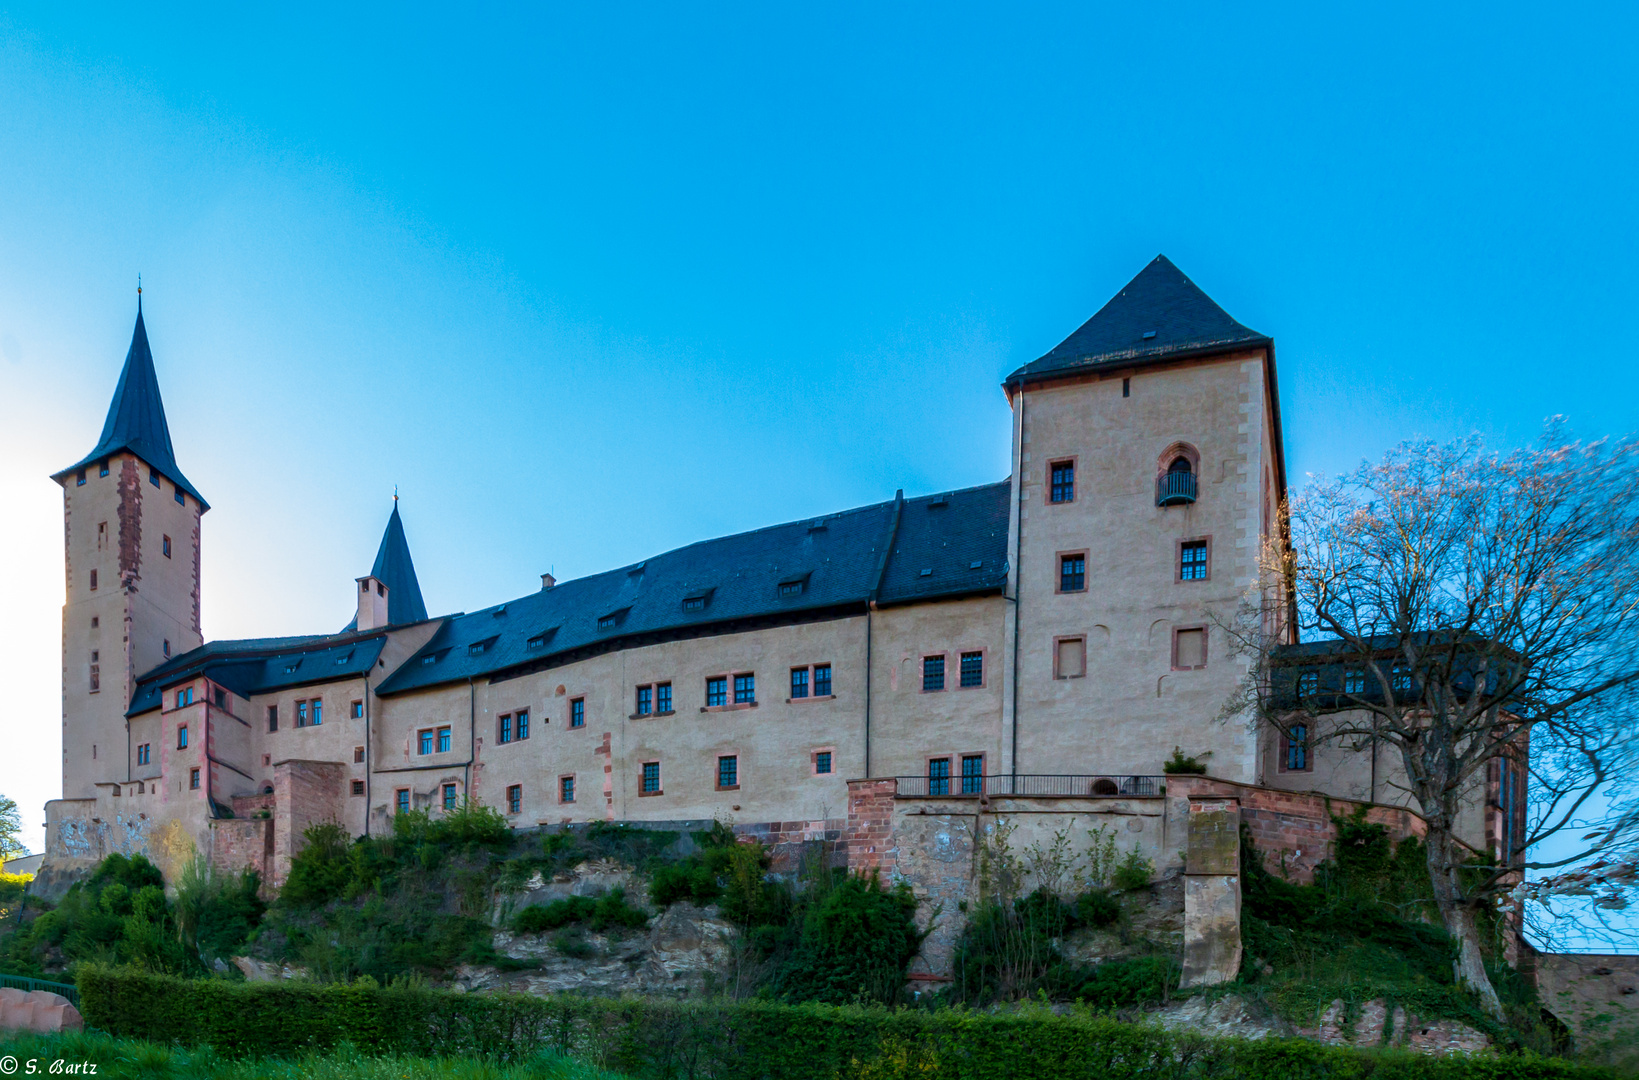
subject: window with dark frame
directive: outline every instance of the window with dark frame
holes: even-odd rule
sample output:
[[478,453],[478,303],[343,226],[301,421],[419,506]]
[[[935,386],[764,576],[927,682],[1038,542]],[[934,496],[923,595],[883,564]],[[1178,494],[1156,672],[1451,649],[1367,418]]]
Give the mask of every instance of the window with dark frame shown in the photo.
[[151,759],[151,744],[140,744],[137,748],[137,765],[146,765],[150,763]]
[[805,578],[793,581],[781,582],[778,587],[779,596],[790,596],[799,595],[804,592],[806,582]]
[[177,749],[185,749],[188,747],[188,729],[187,725],[182,725],[178,727]]
[[1075,464],[1072,459],[1050,463],[1051,477],[1049,500],[1053,503],[1067,503],[1073,501],[1075,486]]
[[267,731],[274,732],[278,731],[279,721],[279,712],[277,704],[267,705]]
[[175,502],[180,505],[186,505],[183,489],[176,485],[173,490]]
[[76,486],[83,486],[86,482],[87,470],[83,469],[78,470],[76,477]]
[[433,733],[432,729],[423,729],[418,732],[418,753],[421,755],[427,755],[433,753]]
[[98,572],[95,568],[89,571],[89,591],[97,591],[98,587]]
[[718,757],[718,764],[717,785],[719,789],[732,789],[738,787],[737,755],[724,755]]
[[930,759],[928,765],[928,795],[933,796],[946,796],[950,795],[951,762],[948,757]]
[[88,669],[88,693],[100,693],[100,674],[99,651],[93,649]]
[[961,759],[961,790],[964,795],[983,795],[984,763],[984,755],[963,755]]
[[99,477],[107,477],[110,471],[109,462],[105,460],[99,464]]
[[300,728],[305,728],[308,723],[308,703],[304,700],[295,702],[295,727]]
[[354,748],[354,763],[363,763],[365,759],[365,747],[361,745]]
[[197,789],[200,787],[200,778],[201,771],[199,767],[190,768],[189,781],[189,789]]
[[983,651],[960,653],[960,686],[967,688],[982,686],[984,681],[983,658]]
[[567,775],[559,778],[559,802],[564,803],[573,803],[575,799],[575,776]]
[[830,774],[832,771],[832,752],[828,751],[818,751],[814,757],[815,773],[821,775]]
[[520,709],[516,713],[516,737],[519,741],[529,739],[529,722],[530,718],[529,711]]
[[923,657],[922,691],[926,692],[941,691],[945,689],[945,658],[942,654]]
[[1312,696],[1318,692],[1319,686],[1319,673],[1314,671],[1300,673],[1298,684],[1298,692],[1300,696]]
[[149,479],[152,486],[160,487],[160,479],[156,468],[151,466]]
[[653,686],[648,685],[636,687],[636,706],[635,711],[637,715],[642,716],[652,715],[653,709]]
[[1205,580],[1208,576],[1208,544],[1206,540],[1185,542],[1180,545],[1180,561],[1179,578],[1184,581]]
[[513,738],[513,719],[512,714],[501,714],[498,718],[498,741],[503,744],[510,743]]
[[810,670],[806,667],[791,668],[790,675],[790,695],[792,699],[802,699],[809,697],[809,680]]
[[506,790],[508,813],[517,814],[521,812],[522,789],[521,785],[511,785]]
[[410,793],[409,789],[398,789],[395,793],[395,809],[398,814],[407,814],[410,810]]
[[644,762],[641,767],[641,794],[657,794],[661,792],[660,762]]
[[362,719],[364,716],[364,700],[353,700],[350,706],[352,719]]
[[321,699],[313,699],[311,702],[311,726],[322,726],[322,720],[323,704]]
[[170,537],[162,535],[162,552],[164,558],[172,558],[172,546]]
[[1351,668],[1345,670],[1344,681],[1344,692],[1352,694],[1360,694],[1364,692],[1365,684],[1365,674],[1362,669]]
[[747,673],[734,675],[734,700],[736,704],[755,704],[755,675]]
[[351,794],[354,796],[365,796],[365,781],[356,779],[351,781]]
[[1075,592],[1084,591],[1086,583],[1085,567],[1087,558],[1082,554],[1060,556],[1060,575],[1059,592]]
[[669,714],[673,712],[672,687],[670,682],[656,684],[656,714]]
[[832,668],[830,664],[820,664],[813,667],[813,688],[815,697],[827,697],[832,696]]
[[1394,691],[1410,691],[1413,685],[1410,668],[1403,664],[1397,663],[1393,665],[1391,676],[1391,686]]
[[1293,724],[1286,733],[1286,744],[1284,752],[1285,771],[1306,771],[1308,767],[1307,726],[1303,724]]
[[706,684],[706,707],[719,707],[727,705],[727,676],[708,677]]
[[580,728],[585,726],[585,698],[577,698],[570,701],[570,720],[569,727],[574,728]]
[[448,725],[437,729],[437,740],[438,752],[445,753],[451,751],[451,729]]
[[457,805],[457,785],[453,783],[447,783],[443,785],[442,792],[443,796],[442,805],[445,812],[454,810]]

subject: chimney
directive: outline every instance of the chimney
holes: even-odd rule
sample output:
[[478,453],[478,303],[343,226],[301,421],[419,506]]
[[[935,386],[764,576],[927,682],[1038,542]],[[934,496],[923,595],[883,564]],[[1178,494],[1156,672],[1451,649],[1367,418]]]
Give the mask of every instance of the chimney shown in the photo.
[[371,630],[388,625],[388,607],[387,588],[383,582],[372,576],[356,579],[359,585],[358,604],[356,627],[359,631]]
[[541,588],[543,592],[554,587],[556,580],[553,574],[544,572],[541,576]]

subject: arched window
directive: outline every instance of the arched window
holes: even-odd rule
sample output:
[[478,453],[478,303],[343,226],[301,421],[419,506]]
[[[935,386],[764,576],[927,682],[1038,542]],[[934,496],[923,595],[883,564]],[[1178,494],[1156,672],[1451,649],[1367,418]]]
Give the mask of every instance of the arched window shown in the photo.
[[1178,455],[1171,463],[1168,468],[1168,473],[1172,475],[1193,473],[1193,466],[1189,459],[1182,455]]
[[1197,476],[1200,460],[1199,452],[1190,444],[1179,442],[1168,447],[1157,460],[1156,505],[1162,507],[1191,504],[1196,501],[1198,489]]

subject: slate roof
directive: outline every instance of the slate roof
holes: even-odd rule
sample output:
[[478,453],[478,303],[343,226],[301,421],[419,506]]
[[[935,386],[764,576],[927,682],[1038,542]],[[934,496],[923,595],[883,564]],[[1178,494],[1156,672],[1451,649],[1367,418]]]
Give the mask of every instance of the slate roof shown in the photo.
[[209,510],[209,504],[183,475],[176,463],[139,299],[139,307],[131,344],[97,445],[87,456],[51,477],[61,483],[70,474],[121,451],[132,452],[198,501],[202,510]]
[[386,638],[379,630],[365,633],[215,641],[175,657],[140,677],[126,716],[133,716],[161,707],[164,689],[192,680],[202,674],[242,697],[293,687],[361,676],[369,672],[383,649]]
[[870,600],[891,603],[1000,591],[1005,583],[1009,485],[1005,482],[937,495],[882,503],[693,544],[626,567],[562,583],[491,608],[451,617],[418,653],[389,676],[377,690],[383,695],[567,661],[570,653],[622,647],[645,635],[684,635],[749,620],[815,617],[851,608],[862,611]]
[[1013,372],[1006,381],[1014,383],[1107,366],[1129,366],[1181,356],[1272,344],[1272,339],[1235,321],[1163,255],[1159,255],[1084,324],[1047,354]]

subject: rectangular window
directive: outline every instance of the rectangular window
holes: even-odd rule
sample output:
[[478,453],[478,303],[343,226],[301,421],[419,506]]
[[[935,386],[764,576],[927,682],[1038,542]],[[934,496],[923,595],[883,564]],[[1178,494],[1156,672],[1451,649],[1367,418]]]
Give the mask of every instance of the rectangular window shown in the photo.
[[151,744],[144,744],[138,745],[137,752],[137,765],[146,765],[150,763],[151,759]]
[[1085,639],[1080,637],[1058,639],[1055,644],[1054,677],[1064,679],[1081,677],[1085,675],[1086,658]]
[[228,697],[226,691],[220,688],[213,689],[213,699],[217,708],[226,710],[228,707]]
[[156,468],[150,466],[150,483],[157,488],[160,486],[160,479]]
[[396,813],[401,814],[409,814],[411,802],[409,789],[397,789],[395,793],[395,805]]
[[95,591],[98,589],[98,572],[95,568],[89,571],[89,591]]
[[433,750],[433,731],[430,729],[422,729],[418,734],[418,753],[422,755],[432,754]]
[[516,715],[516,730],[518,740],[524,740],[529,738],[529,712],[526,710],[519,710]]
[[727,755],[718,757],[718,767],[717,786],[719,790],[736,789],[738,785],[737,756],[733,755]]
[[960,659],[960,686],[965,687],[978,687],[983,685],[984,678],[983,663],[983,651],[961,653]]
[[107,522],[102,522],[98,524],[97,533],[97,550],[102,550],[105,548],[107,533]]
[[984,763],[984,755],[963,755],[961,759],[961,790],[963,795],[983,795]]
[[923,692],[942,691],[945,687],[945,657],[941,655],[923,657],[922,688]]
[[1077,592],[1086,590],[1085,569],[1086,558],[1084,554],[1060,556],[1060,573],[1059,592]]
[[736,704],[755,704],[755,678],[753,674],[740,674],[734,676],[734,700]]
[[171,647],[168,639],[164,639],[162,642],[162,649],[163,655],[168,659],[171,655]]
[[176,691],[175,698],[175,708],[181,708],[191,704],[193,699],[193,687],[186,687]]
[[89,693],[100,693],[100,665],[97,661],[98,652],[93,652],[92,657],[92,661],[89,665],[88,675]]
[[357,797],[361,797],[365,795],[365,782],[359,779],[351,780],[351,795]]
[[190,769],[189,780],[189,789],[198,789],[200,786],[200,768],[196,767]]
[[176,503],[180,505],[186,505],[184,493],[180,486],[176,486],[174,489],[174,498]]
[[706,686],[706,707],[718,707],[727,705],[727,678],[723,676],[708,678]]
[[1207,660],[1207,632],[1205,627],[1176,629],[1174,636],[1174,646],[1173,667],[1176,671],[1205,668]]
[[511,714],[502,714],[498,719],[499,728],[498,735],[498,741],[503,744],[511,742],[513,737],[513,718]]
[[660,714],[668,714],[673,713],[672,686],[669,682],[658,684],[656,688],[656,711]]
[[1208,542],[1205,540],[1181,542],[1179,549],[1179,581],[1205,580],[1208,578]]
[[1394,691],[1408,691],[1412,689],[1412,679],[1410,670],[1406,665],[1397,663],[1393,665],[1391,676],[1391,686]]
[[506,790],[508,813],[517,814],[521,812],[522,790],[521,785],[511,785]]
[[1284,740],[1285,744],[1283,754],[1285,771],[1306,771],[1308,767],[1307,726],[1302,724],[1295,724],[1289,729]]
[[187,725],[180,725],[177,730],[177,749],[186,749],[188,745],[188,729]]
[[814,665],[813,672],[813,688],[815,697],[828,697],[832,695],[832,669],[830,664]]
[[1312,671],[1300,673],[1298,681],[1298,692],[1300,696],[1311,696],[1317,693],[1319,686],[1319,673]]
[[351,717],[354,719],[362,719],[364,716],[364,702],[361,700],[355,700],[351,702]]
[[816,775],[826,775],[832,772],[832,751],[818,751],[814,757],[814,766]]
[[570,703],[570,728],[576,728],[585,727],[585,703],[584,698],[575,698]]
[[946,796],[950,795],[951,764],[950,757],[930,759],[928,765],[928,794],[934,796]]
[[1073,501],[1075,486],[1075,462],[1071,460],[1052,462],[1050,466],[1050,489],[1049,498],[1051,503],[1068,503]]
[[661,793],[660,762],[644,762],[641,767],[641,778],[640,795],[656,795]]
[[453,783],[445,783],[442,789],[442,806],[445,811],[451,811],[455,809],[457,805],[457,785]]
[[313,699],[311,702],[311,726],[320,726],[322,723],[322,712],[323,704],[321,699]]
[[365,746],[355,746],[353,759],[355,763],[363,763],[365,760]]
[[559,777],[559,803],[573,803],[575,799],[575,779],[573,774]]
[[267,731],[274,732],[278,731],[279,723],[279,710],[277,704],[267,706]]
[[297,701],[295,704],[295,726],[298,728],[306,728],[308,721],[308,703],[305,701]]
[[449,752],[451,748],[451,728],[447,726],[437,728],[437,746],[438,752],[443,753]]
[[108,477],[110,469],[108,461],[105,460],[99,464],[99,477]]
[[791,680],[790,695],[793,700],[809,697],[809,669],[805,667],[791,669],[790,676]]
[[172,558],[171,540],[170,536],[162,536],[162,553],[165,558]]
[[87,472],[84,468],[77,471],[76,480],[76,486],[83,486],[86,481]]
[[1363,670],[1350,668],[1345,670],[1344,681],[1344,692],[1352,694],[1360,694],[1364,692],[1365,674]]
[[637,688],[636,695],[636,714],[640,716],[652,715],[653,709],[653,686],[642,686]]

